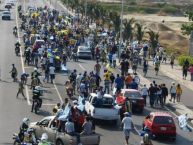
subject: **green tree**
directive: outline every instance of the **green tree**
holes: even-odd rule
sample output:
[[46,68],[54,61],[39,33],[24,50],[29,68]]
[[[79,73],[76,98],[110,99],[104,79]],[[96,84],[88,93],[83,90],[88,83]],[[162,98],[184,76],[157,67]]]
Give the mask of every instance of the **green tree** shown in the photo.
[[150,30],[146,33],[149,35],[149,39],[151,46],[151,54],[155,54],[158,44],[159,40],[159,32],[154,32],[153,30],[149,29]]
[[135,20],[136,19],[132,18],[129,20],[125,20],[124,24],[123,22],[124,27],[123,34],[123,38],[124,42],[126,40],[132,41],[133,40],[134,32],[134,26]]
[[182,25],[181,29],[183,34],[186,35],[190,35],[193,30],[193,11],[187,11],[185,14],[185,16],[189,18],[190,23],[182,24]]
[[136,30],[136,34],[135,34],[138,41],[141,42],[143,39],[144,34],[146,27],[142,27],[144,26],[139,23],[135,23]]

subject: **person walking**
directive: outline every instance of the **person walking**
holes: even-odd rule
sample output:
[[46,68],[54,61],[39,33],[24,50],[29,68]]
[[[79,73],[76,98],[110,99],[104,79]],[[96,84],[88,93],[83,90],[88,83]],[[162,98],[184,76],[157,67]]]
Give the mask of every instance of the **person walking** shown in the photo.
[[155,98],[156,90],[152,83],[151,82],[149,89],[148,89],[150,101],[150,106],[153,107]]
[[145,83],[141,89],[141,94],[144,99],[144,103],[146,107],[146,99],[148,95],[148,89],[146,85]]
[[113,86],[115,81],[115,77],[113,73],[111,73],[110,76],[111,89],[112,90],[113,90]]
[[160,102],[164,103],[160,105],[165,105],[166,101],[166,97],[168,96],[168,88],[164,85],[166,84],[162,84],[162,101]]
[[172,99],[174,104],[175,103],[176,95],[176,87],[174,82],[172,82],[172,84],[170,88],[170,92],[171,96],[170,100],[172,103]]
[[97,62],[94,67],[94,69],[96,73],[96,74],[100,75],[101,66],[98,61]]
[[50,79],[52,84],[53,84],[53,80],[55,79],[55,68],[52,64],[49,68]]
[[130,85],[133,79],[131,75],[129,74],[131,73],[128,73],[125,78],[125,84],[127,89],[130,88]]
[[10,72],[8,73],[11,73],[11,76],[13,80],[13,82],[16,82],[17,80],[17,70],[14,64],[12,64],[12,68]]
[[18,97],[18,95],[21,94],[22,94],[22,95],[24,98],[25,100],[26,98],[23,91],[24,89],[24,85],[20,79],[18,86],[18,91],[16,97],[17,99]]
[[134,129],[134,125],[130,114],[129,112],[125,112],[124,114],[125,116],[122,121],[123,128],[123,132],[125,136],[125,139],[126,145],[130,145],[129,144],[130,131]]
[[177,102],[180,102],[181,99],[182,89],[179,83],[176,88],[176,96]]
[[183,78],[184,79],[186,80],[188,70],[188,66],[184,64],[182,68]]
[[109,94],[110,92],[110,74],[108,70],[105,70],[104,77],[104,85],[105,93]]
[[191,78],[191,81],[193,81],[193,65],[191,65],[189,69],[190,74]]
[[173,53],[170,58],[170,63],[172,70],[173,68],[175,57]]

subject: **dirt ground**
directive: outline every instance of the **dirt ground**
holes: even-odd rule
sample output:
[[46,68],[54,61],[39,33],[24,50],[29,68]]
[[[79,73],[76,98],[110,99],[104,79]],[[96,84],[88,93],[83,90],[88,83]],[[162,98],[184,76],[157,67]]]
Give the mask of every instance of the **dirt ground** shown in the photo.
[[[168,52],[175,52],[176,56],[177,55],[183,54],[188,52],[188,36],[186,36],[182,35],[181,31],[181,27],[182,23],[186,23],[188,22],[188,18],[183,17],[165,16],[160,16],[152,14],[150,15],[144,14],[146,15],[138,14],[128,14],[123,17],[127,19],[134,18],[146,27],[147,27],[147,31],[149,29],[151,29],[156,32],[159,32],[160,38],[159,36],[159,40],[162,46],[166,48],[167,48]],[[164,23],[162,22],[164,19]]]

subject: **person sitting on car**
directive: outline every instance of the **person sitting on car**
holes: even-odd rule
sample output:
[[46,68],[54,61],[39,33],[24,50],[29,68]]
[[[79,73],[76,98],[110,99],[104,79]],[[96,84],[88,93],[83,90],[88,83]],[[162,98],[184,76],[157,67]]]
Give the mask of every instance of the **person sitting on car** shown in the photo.
[[80,141],[80,135],[79,134],[75,132],[75,129],[74,124],[71,118],[69,118],[67,122],[65,124],[65,129],[66,133],[70,135],[71,136],[76,136],[77,138],[77,142],[79,145]]
[[85,121],[83,125],[82,124],[83,132],[82,130],[81,135],[91,135],[93,133],[92,130],[93,126],[92,128],[92,124],[89,117],[87,116],[85,119]]

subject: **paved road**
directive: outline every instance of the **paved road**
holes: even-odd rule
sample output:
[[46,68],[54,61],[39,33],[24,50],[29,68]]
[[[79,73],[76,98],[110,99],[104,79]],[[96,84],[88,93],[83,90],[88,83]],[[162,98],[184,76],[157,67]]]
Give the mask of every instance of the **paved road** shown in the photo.
[[[1,52],[0,55],[0,66],[2,70],[2,80],[0,83],[0,111],[1,115],[0,124],[0,145],[12,144],[11,136],[13,132],[17,132],[21,121],[23,117],[27,116],[33,121],[43,118],[45,116],[50,115],[51,108],[56,102],[60,102],[66,97],[63,85],[67,77],[61,74],[57,74],[55,82],[55,85],[49,84],[43,84],[49,90],[48,93],[45,93],[43,102],[44,104],[40,115],[36,115],[30,112],[30,105],[28,105],[28,102],[22,99],[16,99],[16,94],[18,85],[12,82],[9,72],[11,68],[11,64],[15,63],[20,75],[22,71],[21,61],[20,57],[16,57],[14,54],[14,44],[16,40],[12,34],[12,28],[16,23],[15,9],[12,9],[11,11],[13,15],[12,21],[0,21],[0,33],[2,36],[0,39]],[[96,131],[101,134],[101,145],[124,145],[123,135],[121,130],[119,126],[113,126],[106,123],[100,124],[97,125]],[[156,145],[174,144],[179,145],[183,144],[190,145],[192,144],[192,134],[185,133],[178,129],[177,128],[178,135],[177,139],[175,143],[168,141],[165,142],[161,141],[155,141]],[[88,72],[92,70],[95,63],[94,61],[85,60],[81,60],[77,63],[71,62],[67,63],[70,70],[76,69],[81,72],[87,70]],[[133,117],[134,122],[137,128],[140,130],[142,121],[144,117],[151,110],[148,106],[142,115],[140,114],[134,114]],[[39,6],[42,5],[41,1],[28,1],[24,2],[23,0],[19,2],[21,2],[26,8],[29,5]],[[139,136],[135,134],[131,134],[131,143],[134,145],[138,145],[140,140]],[[31,72],[33,69],[33,67],[24,66],[25,72]],[[31,92],[28,88],[29,98],[29,102],[31,98]],[[61,6],[58,5],[57,8],[62,10]],[[118,73],[120,71],[116,70],[114,71]]]

